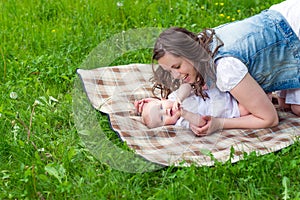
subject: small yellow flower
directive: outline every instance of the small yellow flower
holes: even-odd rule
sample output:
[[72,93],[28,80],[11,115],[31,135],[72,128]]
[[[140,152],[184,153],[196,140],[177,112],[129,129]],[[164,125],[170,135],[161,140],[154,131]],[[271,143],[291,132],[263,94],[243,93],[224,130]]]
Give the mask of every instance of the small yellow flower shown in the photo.
[[235,21],[235,18],[230,19],[233,21]]
[[216,7],[219,3],[215,3]]
[[220,17],[224,17],[226,15],[222,14],[219,14]]
[[54,29],[50,32],[55,33],[57,31]]
[[224,6],[224,3],[220,3],[220,6]]
[[201,9],[205,9],[205,7],[203,6],[201,6]]
[[240,11],[242,10],[237,10],[238,13],[242,12]]
[[232,17],[228,16],[225,18],[229,19]]

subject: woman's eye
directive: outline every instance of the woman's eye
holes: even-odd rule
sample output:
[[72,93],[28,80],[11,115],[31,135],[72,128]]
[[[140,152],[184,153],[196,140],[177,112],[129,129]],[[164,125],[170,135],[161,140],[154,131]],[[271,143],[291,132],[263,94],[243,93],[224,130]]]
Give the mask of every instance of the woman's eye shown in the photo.
[[179,69],[180,67],[180,65],[176,66],[174,66],[174,69]]
[[161,122],[163,122],[163,116],[161,116]]

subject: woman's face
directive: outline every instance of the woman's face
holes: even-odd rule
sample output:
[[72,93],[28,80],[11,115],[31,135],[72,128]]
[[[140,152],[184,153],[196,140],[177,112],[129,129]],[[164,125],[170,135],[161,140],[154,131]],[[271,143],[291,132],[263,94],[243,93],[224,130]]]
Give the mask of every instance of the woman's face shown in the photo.
[[158,60],[158,64],[165,70],[171,73],[172,77],[176,79],[180,79],[185,83],[194,83],[196,79],[196,71],[192,63],[192,62],[185,58],[181,57],[174,56],[173,54],[166,52],[164,56],[159,59]]

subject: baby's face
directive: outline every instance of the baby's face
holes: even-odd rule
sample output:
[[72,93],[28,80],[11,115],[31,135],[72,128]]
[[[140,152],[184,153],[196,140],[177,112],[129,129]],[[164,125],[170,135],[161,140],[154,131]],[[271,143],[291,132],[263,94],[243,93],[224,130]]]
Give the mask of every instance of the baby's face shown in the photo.
[[144,105],[142,116],[146,125],[150,128],[153,128],[166,125],[172,125],[176,123],[180,116],[180,110],[174,110],[172,109],[173,105],[173,101],[167,100],[153,100]]

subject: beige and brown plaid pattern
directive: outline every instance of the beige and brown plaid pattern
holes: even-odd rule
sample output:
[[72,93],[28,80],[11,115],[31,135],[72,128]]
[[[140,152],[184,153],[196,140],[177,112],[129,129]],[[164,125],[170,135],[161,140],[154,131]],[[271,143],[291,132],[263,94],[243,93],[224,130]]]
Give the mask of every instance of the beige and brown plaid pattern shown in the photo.
[[[141,123],[140,117],[135,115],[133,103],[135,99],[139,99],[151,96],[151,83],[148,81],[152,74],[152,69],[150,64],[131,64],[122,66],[106,67],[88,70],[78,69],[77,71],[83,83],[87,96],[94,108],[109,115],[111,126],[119,135],[122,140],[139,155],[152,162],[163,165],[188,166],[192,163],[198,166],[210,166],[214,165],[214,159],[224,162],[231,158],[231,162],[235,162],[243,158],[244,153],[249,153],[255,151],[259,156],[282,149],[294,143],[300,135],[300,118],[289,112],[278,111],[280,118],[280,123],[277,127],[265,129],[244,129],[224,130],[205,137],[197,137],[189,130],[179,127],[171,126],[149,129]],[[233,147],[234,151],[231,151]]]

